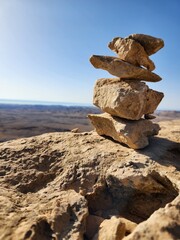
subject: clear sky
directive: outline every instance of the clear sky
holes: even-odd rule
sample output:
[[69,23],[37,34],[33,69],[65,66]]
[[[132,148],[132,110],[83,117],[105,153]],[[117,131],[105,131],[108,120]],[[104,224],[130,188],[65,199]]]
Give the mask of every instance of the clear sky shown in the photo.
[[0,0],[0,99],[13,99],[88,103],[92,103],[93,89],[96,79],[110,76],[106,71],[93,68],[89,61],[91,54],[116,56],[107,46],[108,42],[113,38],[118,36],[123,37],[127,36],[133,33],[143,33],[164,39],[165,47],[151,57],[156,66],[155,72],[161,76],[163,80],[157,83],[146,83],[153,89],[164,92],[165,96],[158,109],[167,109],[180,110],[180,0],[153,0],[149,1],[139,0],[51,0]]

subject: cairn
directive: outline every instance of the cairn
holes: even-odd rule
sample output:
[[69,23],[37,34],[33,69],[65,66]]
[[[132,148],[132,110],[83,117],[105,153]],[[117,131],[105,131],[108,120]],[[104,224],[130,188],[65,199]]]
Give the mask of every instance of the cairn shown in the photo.
[[155,118],[152,115],[164,96],[164,93],[156,91],[149,88],[144,81],[155,82],[160,81],[161,77],[152,72],[155,68],[153,61],[148,57],[155,53],[164,46],[164,40],[143,34],[133,34],[125,38],[118,37],[113,39],[108,45],[110,49],[117,53],[117,57],[93,55],[90,59],[91,64],[96,68],[104,69],[118,78],[104,78],[97,80],[94,89],[93,104],[101,109],[105,113],[99,114],[89,114],[88,116],[95,128],[98,134],[107,136],[134,149],[140,149],[146,147],[149,143],[149,136],[157,135],[160,129],[159,125],[154,123],[150,119]]

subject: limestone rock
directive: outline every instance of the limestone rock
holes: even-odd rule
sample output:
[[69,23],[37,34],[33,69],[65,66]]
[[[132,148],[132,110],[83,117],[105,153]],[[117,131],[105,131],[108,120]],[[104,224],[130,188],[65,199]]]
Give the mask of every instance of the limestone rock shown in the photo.
[[180,239],[180,195],[171,203],[166,205],[166,207],[157,211],[146,221],[138,225],[138,226],[133,233],[132,233],[128,236],[123,239],[125,240],[140,240],[138,239],[145,240],[155,239],[158,240],[167,239],[169,240]]
[[94,240],[122,240],[125,235],[125,223],[122,222],[121,219],[115,218],[117,217],[112,217],[111,219],[107,219],[102,222],[100,226],[100,228],[97,235],[92,239]]
[[137,225],[137,224],[125,218],[119,217],[111,217],[111,219],[105,220],[101,223],[99,230],[99,232],[94,236],[93,240],[107,239],[111,240],[112,239],[119,239],[119,240],[123,239],[124,235],[128,235],[133,232]]
[[160,49],[164,47],[164,41],[162,39],[153,37],[148,35],[142,34],[133,34],[127,37],[131,39],[132,39],[140,43],[144,48],[146,52],[149,56],[155,53],[160,50]]
[[133,232],[136,227],[137,227],[137,223],[131,221],[125,218],[120,217],[119,220],[123,223],[125,224],[125,235],[128,235]]
[[[117,160],[116,164],[112,164],[109,168],[106,174],[106,181],[107,185],[110,190],[110,194],[112,194],[113,198],[120,203],[122,208],[119,214],[123,214],[123,208],[126,208],[127,200],[129,203],[129,212],[140,219],[146,220],[155,210],[160,208],[160,205],[164,207],[167,203],[172,201],[177,195],[178,190],[174,188],[171,182],[168,178],[157,172],[149,169],[145,167],[142,174],[139,174],[139,171],[134,169],[138,169],[138,162],[135,164],[129,160],[129,164],[126,164],[126,171],[124,171],[123,166],[118,168],[117,167]],[[137,222],[137,219],[129,219],[132,220]],[[153,196],[157,196],[154,199]],[[123,189],[120,187],[123,186]],[[141,192],[141,194],[137,193]],[[131,166],[134,165],[134,167]]]
[[128,79],[143,80],[152,82],[156,82],[161,80],[161,77],[154,73],[153,73],[150,71],[140,67],[137,67],[124,61],[119,59],[119,58],[107,56],[92,55],[90,59],[91,64],[96,68],[101,68],[99,69],[107,70],[109,73],[122,79]]
[[92,239],[93,237],[98,231],[100,225],[104,220],[104,218],[94,215],[89,215],[86,220],[86,236],[88,239]]
[[155,69],[155,66],[152,60],[150,60],[146,52],[142,46],[142,45],[135,41],[135,40],[127,38],[123,38],[117,37],[118,38],[114,38],[108,45],[109,48],[117,53],[120,59],[132,64],[136,66],[143,66],[149,70],[152,71]]
[[75,128],[70,131],[73,133],[78,133],[79,132],[79,128]]
[[[1,224],[2,229],[0,231],[1,235],[0,239],[14,240],[16,239],[20,240],[29,239],[33,240],[56,239],[64,239],[79,240],[83,240],[83,234],[85,231],[85,221],[88,214],[87,203],[84,197],[80,195],[73,190],[63,191],[55,193],[50,193],[50,195],[46,197],[46,193],[42,191],[40,195],[33,194],[30,198],[29,193],[24,201],[23,195],[18,194],[14,194],[15,200],[11,198],[11,207],[6,202],[5,206],[7,213],[12,220]],[[16,201],[23,202],[23,207],[19,210],[18,208],[13,210],[16,206]],[[0,218],[2,222],[3,213],[1,210]],[[8,195],[4,191],[5,197]],[[32,207],[35,210],[31,211]],[[78,212],[77,209],[82,209]]]
[[[172,239],[163,237],[165,233],[177,233],[179,222],[179,198],[176,198],[180,191],[179,173],[180,165],[179,156],[180,148],[179,119],[168,121],[160,122],[161,130],[158,137],[151,138],[151,143],[147,148],[137,151],[100,136],[94,131],[81,133],[61,132],[52,133],[0,143],[0,240],[43,240],[47,239],[80,240],[86,235],[87,219],[91,216],[99,219],[103,218],[108,219],[114,216],[122,217],[138,224],[131,234],[139,234],[141,239],[155,238],[162,233],[163,239]],[[80,191],[84,192],[82,197]],[[178,239],[177,235],[173,239]]]
[[138,120],[145,114],[149,114],[153,113],[159,104],[162,99],[164,95],[163,93],[155,91],[151,89],[143,82],[132,80],[125,80],[115,79],[103,78],[105,79],[100,79],[96,82],[94,90],[93,103],[95,105],[111,115],[133,120]]
[[149,144],[148,137],[153,135],[157,135],[159,130],[160,129],[158,124],[154,124],[150,121],[149,120],[141,119],[137,121],[124,120],[120,118],[114,117],[106,113],[102,114],[92,114],[88,115],[98,134],[108,136],[121,143],[123,143],[134,149],[140,149],[145,147]]

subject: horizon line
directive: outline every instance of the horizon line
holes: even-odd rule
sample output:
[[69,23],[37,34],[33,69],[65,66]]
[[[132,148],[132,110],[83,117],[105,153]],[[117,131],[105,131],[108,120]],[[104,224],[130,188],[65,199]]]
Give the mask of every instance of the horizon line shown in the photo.
[[[39,100],[31,100],[13,99],[1,99],[0,97],[0,104],[9,105],[26,105],[39,106],[37,105],[46,106],[75,106],[73,107],[77,106],[81,107],[85,106],[90,107],[97,107],[91,103],[85,103],[71,102],[57,101]],[[180,111],[180,109],[175,109],[159,108],[161,109],[157,109],[154,111]]]
[[17,99],[6,99],[2,98],[2,100],[0,97],[0,104],[11,104],[28,105],[52,105],[50,104],[55,105],[64,105],[68,106],[66,105],[73,106],[95,106],[91,103],[88,103],[74,102],[56,101],[46,100],[31,100],[27,99],[29,100]]

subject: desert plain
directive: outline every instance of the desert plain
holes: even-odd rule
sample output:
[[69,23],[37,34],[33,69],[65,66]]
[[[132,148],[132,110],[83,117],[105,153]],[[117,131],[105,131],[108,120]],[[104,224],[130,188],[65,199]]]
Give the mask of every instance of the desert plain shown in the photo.
[[[99,108],[88,106],[65,106],[32,105],[5,104],[0,104],[0,142],[6,141],[23,137],[29,137],[39,135],[44,133],[57,132],[65,132],[70,131],[78,127],[78,132],[84,132],[93,130],[93,127],[89,120],[87,116],[89,114],[100,113]],[[180,120],[180,111],[156,111],[155,114],[156,118],[152,121],[157,122],[171,120]]]
[[70,106],[59,106],[35,105],[29,105],[7,104],[0,104],[0,142],[14,139],[22,137],[28,137],[50,132],[61,132],[70,131],[73,129],[78,128],[80,132],[92,130],[92,127],[87,117],[88,113],[99,113],[98,109],[94,107]]

